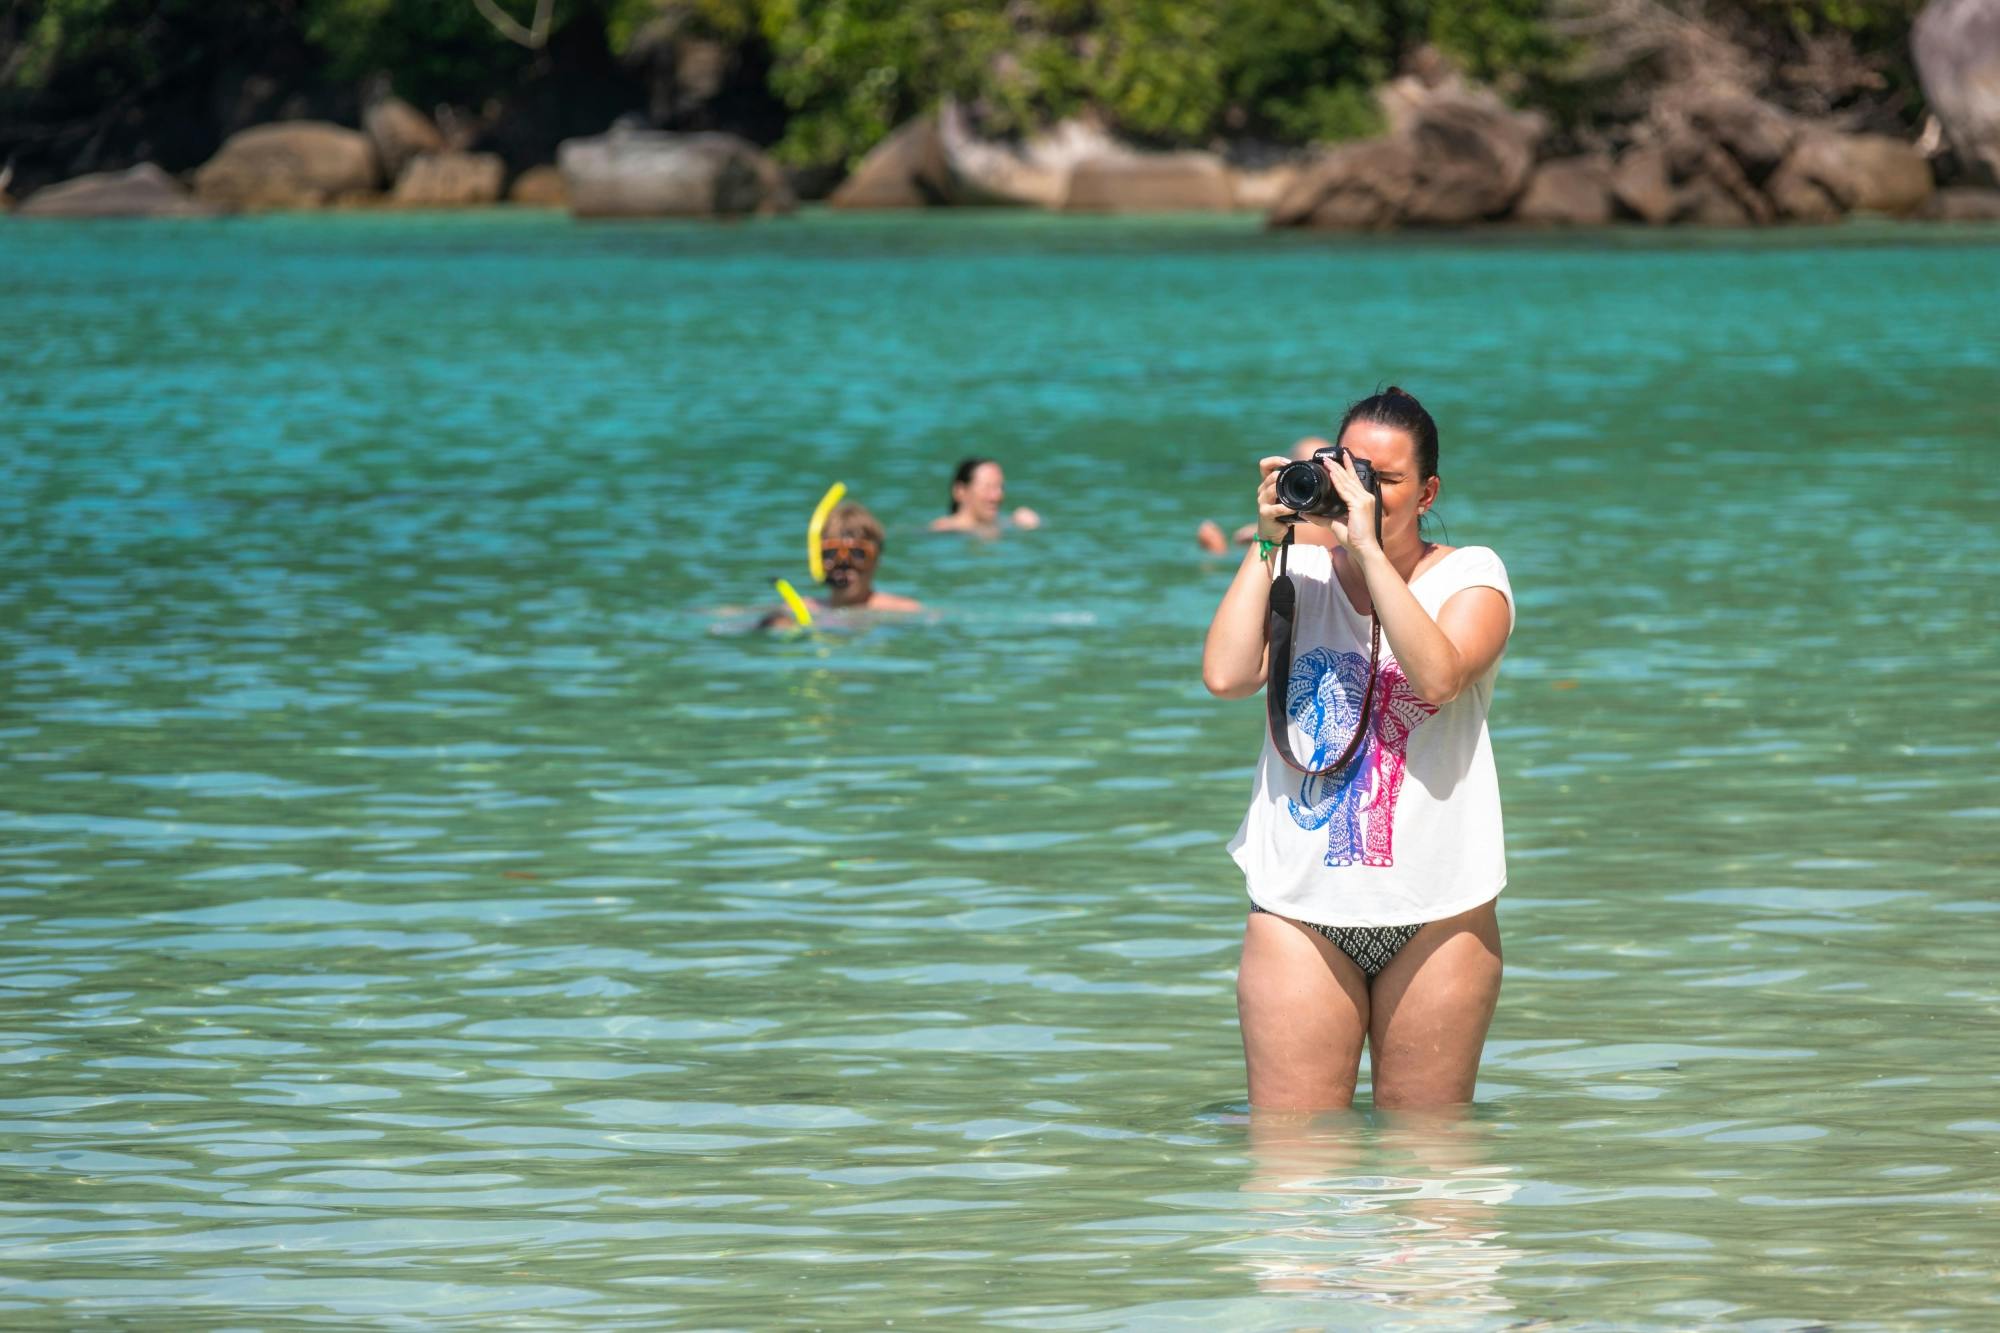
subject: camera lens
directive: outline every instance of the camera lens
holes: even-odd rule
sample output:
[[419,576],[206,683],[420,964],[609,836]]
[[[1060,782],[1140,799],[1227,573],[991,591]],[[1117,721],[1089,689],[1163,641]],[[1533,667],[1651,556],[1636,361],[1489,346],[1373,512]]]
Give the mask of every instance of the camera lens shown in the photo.
[[1287,464],[1277,472],[1275,491],[1277,502],[1298,513],[1312,513],[1332,487],[1317,461],[1296,461]]

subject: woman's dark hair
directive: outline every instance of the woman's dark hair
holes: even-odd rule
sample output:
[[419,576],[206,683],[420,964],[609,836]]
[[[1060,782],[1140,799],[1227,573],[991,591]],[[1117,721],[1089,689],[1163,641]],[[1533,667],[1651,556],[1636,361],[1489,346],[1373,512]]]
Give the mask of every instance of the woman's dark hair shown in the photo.
[[1334,436],[1337,443],[1350,425],[1357,421],[1389,427],[1407,433],[1414,443],[1419,470],[1419,482],[1437,475],[1439,444],[1436,422],[1416,398],[1392,384],[1387,388],[1354,403],[1347,409]]
[[955,491],[958,486],[968,485],[978,468],[994,460],[978,456],[971,456],[961,461],[954,472],[949,513],[956,514],[961,506]]

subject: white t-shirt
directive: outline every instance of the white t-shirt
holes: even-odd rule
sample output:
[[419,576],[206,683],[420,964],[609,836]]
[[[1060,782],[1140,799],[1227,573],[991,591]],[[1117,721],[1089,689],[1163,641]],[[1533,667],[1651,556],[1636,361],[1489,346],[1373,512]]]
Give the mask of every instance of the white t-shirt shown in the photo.
[[[1499,662],[1442,708],[1419,699],[1407,681],[1385,634],[1369,734],[1346,770],[1330,777],[1308,778],[1285,764],[1265,734],[1249,809],[1228,850],[1245,872],[1247,893],[1258,907],[1305,922],[1336,926],[1396,926],[1441,920],[1497,897],[1506,881],[1502,815],[1487,722]],[[1370,619],[1356,612],[1334,572],[1330,547],[1293,545],[1287,566],[1297,592],[1293,662],[1287,697],[1293,754],[1312,768],[1334,761],[1352,734],[1368,674]],[[1415,577],[1410,591],[1433,618],[1452,595],[1468,587],[1491,586],[1507,597],[1511,627],[1514,602],[1504,566],[1492,549],[1474,546],[1454,549]]]

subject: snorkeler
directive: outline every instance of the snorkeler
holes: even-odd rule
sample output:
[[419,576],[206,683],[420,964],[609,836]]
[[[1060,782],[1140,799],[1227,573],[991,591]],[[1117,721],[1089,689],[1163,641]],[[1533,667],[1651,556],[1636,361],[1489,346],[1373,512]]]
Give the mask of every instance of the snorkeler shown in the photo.
[[[877,589],[873,581],[885,543],[884,529],[870,511],[852,500],[840,502],[827,517],[821,531],[818,548],[827,592],[826,600],[803,599],[812,613],[833,610],[859,610],[901,613],[922,611],[922,605],[913,599]],[[761,620],[759,628],[771,628],[799,622],[796,611],[772,611]]]
[[1016,507],[1009,516],[1000,511],[1005,497],[1004,475],[999,464],[992,460],[975,456],[964,459],[956,468],[950,488],[951,511],[931,521],[930,530],[934,532],[971,532],[988,538],[998,536],[1003,527],[1031,530],[1041,526],[1041,519],[1035,511],[1024,506]]
[[[1203,520],[1196,531],[1197,544],[1209,554],[1226,554],[1232,543],[1237,546],[1248,546],[1257,539],[1257,522],[1244,524],[1228,537],[1214,520]],[[1325,530],[1309,525],[1298,525],[1294,530],[1294,540],[1299,543],[1330,546],[1335,544]],[[1328,442],[1320,437],[1306,437],[1296,442],[1289,453],[1292,461],[1306,461],[1312,458],[1316,450],[1327,446]]]

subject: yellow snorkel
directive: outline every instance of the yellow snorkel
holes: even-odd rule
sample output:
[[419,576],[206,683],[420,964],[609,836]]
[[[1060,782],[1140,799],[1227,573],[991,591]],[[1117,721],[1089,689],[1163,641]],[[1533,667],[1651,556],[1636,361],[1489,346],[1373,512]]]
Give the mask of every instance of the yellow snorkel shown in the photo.
[[809,627],[813,621],[808,605],[787,579],[779,578],[774,581],[774,586],[793,614],[799,627]]
[[846,488],[843,482],[835,482],[822,497],[812,515],[808,528],[807,538],[809,567],[815,582],[825,581],[825,571],[822,556],[821,541],[826,521],[845,494]]
[[[827,519],[846,493],[845,483],[835,482],[821,498],[809,521],[807,536],[809,569],[815,582],[824,582],[825,570],[822,557],[821,540]],[[775,588],[794,616],[799,627],[809,627],[812,622],[811,612],[806,602],[787,579],[780,578],[774,581]]]

